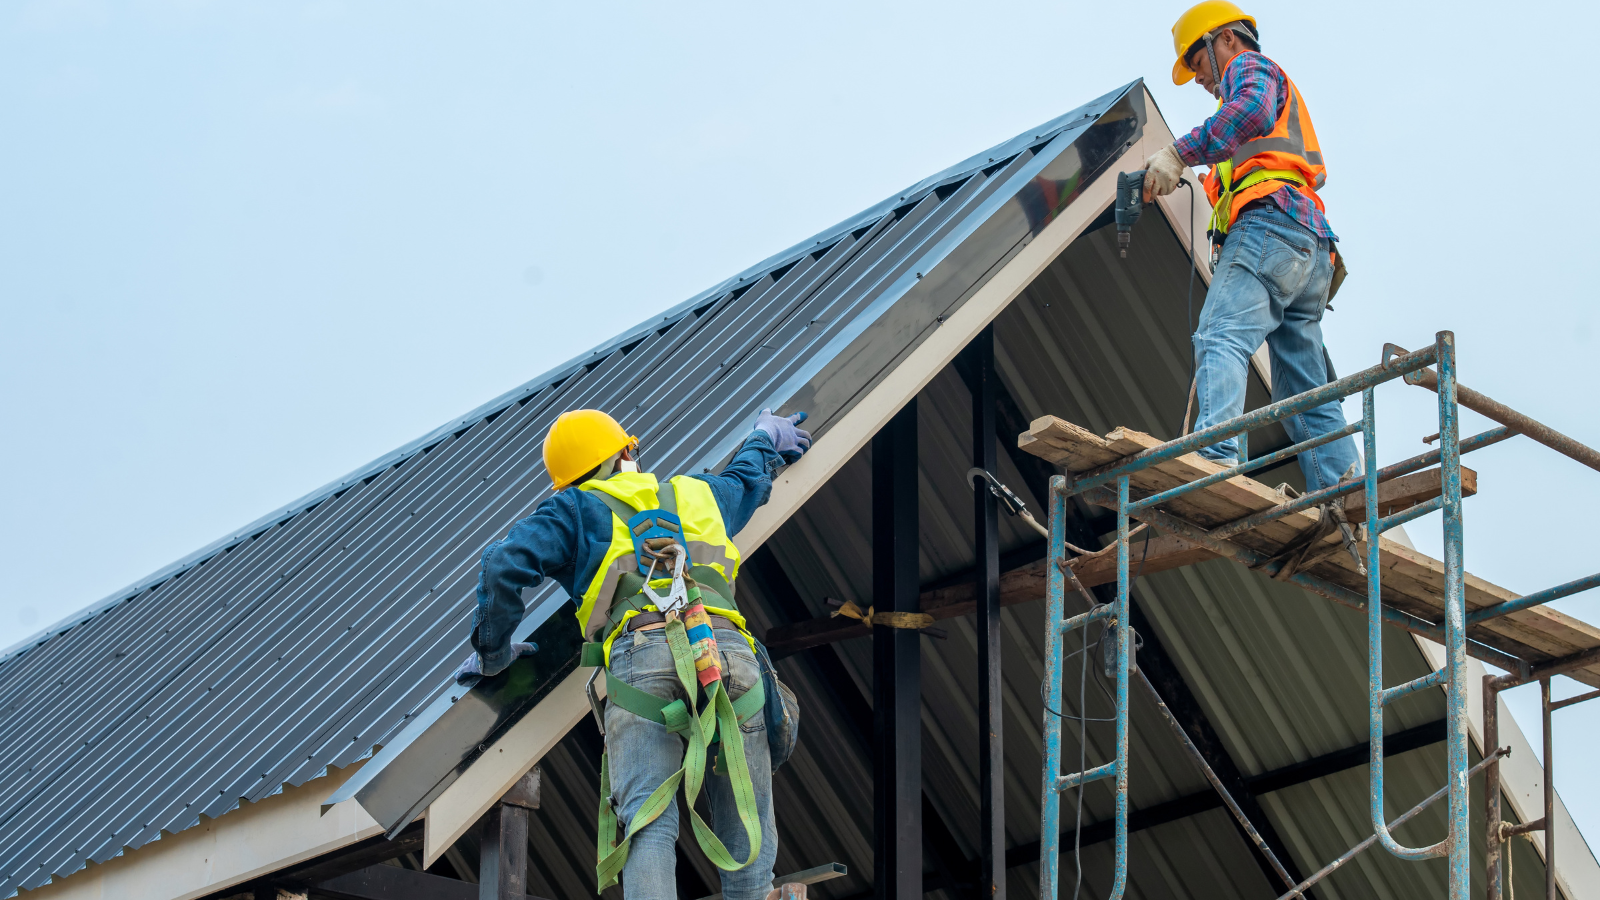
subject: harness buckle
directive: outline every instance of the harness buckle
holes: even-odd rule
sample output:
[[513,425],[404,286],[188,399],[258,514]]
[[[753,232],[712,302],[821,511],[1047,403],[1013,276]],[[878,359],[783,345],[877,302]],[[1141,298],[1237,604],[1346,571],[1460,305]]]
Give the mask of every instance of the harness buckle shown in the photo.
[[[663,547],[650,547],[652,558],[649,570],[646,575],[646,588],[654,597],[654,604],[658,610],[664,614],[671,615],[679,613],[689,605],[688,589],[685,580],[685,564],[688,554],[685,548],[680,543],[670,543]],[[663,557],[672,557],[671,568],[672,582],[666,597],[656,596],[654,590],[649,588],[649,582],[652,578],[658,564]]]

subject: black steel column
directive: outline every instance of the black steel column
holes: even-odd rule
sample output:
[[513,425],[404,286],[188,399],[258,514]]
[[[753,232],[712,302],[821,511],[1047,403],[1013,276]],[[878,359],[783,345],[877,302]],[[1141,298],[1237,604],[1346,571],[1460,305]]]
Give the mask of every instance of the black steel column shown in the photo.
[[[922,851],[920,755],[920,637],[918,631],[877,625],[873,627],[874,679],[874,788],[875,894],[878,900],[920,900],[922,893]],[[911,399],[872,440],[873,605],[876,611],[919,612],[920,606],[917,487],[918,479],[916,398]]]
[[[973,484],[977,606],[976,613],[980,791],[979,896],[1002,900],[1006,894],[1003,721],[1000,613],[1000,558],[997,499],[983,483]],[[963,352],[967,369],[973,376],[969,384],[972,404],[972,465],[994,474],[997,467],[996,426],[996,384],[993,325],[985,328]]]

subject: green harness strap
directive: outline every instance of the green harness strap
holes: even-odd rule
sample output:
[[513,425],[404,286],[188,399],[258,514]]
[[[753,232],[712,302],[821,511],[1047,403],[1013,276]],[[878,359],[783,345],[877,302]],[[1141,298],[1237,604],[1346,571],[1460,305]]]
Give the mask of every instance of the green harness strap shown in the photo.
[[[683,784],[686,803],[698,844],[716,867],[729,872],[747,867],[760,853],[761,837],[755,794],[744,753],[740,717],[721,679],[710,684],[704,709],[692,715],[682,699],[661,704],[659,721],[671,732],[684,735],[687,743],[682,767],[651,793],[629,824],[621,842],[616,841],[619,825],[616,811],[612,806],[608,754],[602,753],[597,845],[597,893],[617,883],[627,859],[632,836],[658,818],[672,802],[679,783]],[[738,863],[694,807],[704,781],[707,751],[719,734],[732,737],[721,741],[721,755],[726,761],[739,817],[750,847],[748,859]],[[676,671],[688,697],[695,697],[699,686],[691,647],[683,622],[675,617],[666,623],[665,630]],[[626,702],[609,694],[621,682],[611,678],[608,670],[608,698],[627,709]],[[650,704],[639,703],[642,709],[660,702],[652,696]],[[741,700],[761,690],[754,686]],[[628,691],[650,697],[625,685]],[[586,662],[594,652],[585,650]]]
[[1236,184],[1231,184],[1234,165],[1231,159],[1218,164],[1217,171],[1220,188],[1209,229],[1217,234],[1226,234],[1229,230],[1231,210],[1235,196],[1238,192],[1267,180],[1278,180],[1301,186],[1306,185],[1306,179],[1296,170],[1273,170],[1260,168],[1250,171]]

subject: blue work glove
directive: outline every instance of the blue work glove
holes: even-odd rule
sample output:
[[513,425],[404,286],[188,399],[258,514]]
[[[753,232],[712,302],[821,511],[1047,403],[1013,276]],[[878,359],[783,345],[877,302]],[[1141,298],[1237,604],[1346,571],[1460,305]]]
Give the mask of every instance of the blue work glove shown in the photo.
[[[459,684],[472,684],[483,677],[481,659],[477,653],[473,651],[453,673],[453,679]],[[532,655],[538,651],[538,644],[517,642],[511,644],[512,655],[508,666],[519,658]]]
[[808,418],[805,412],[798,412],[786,417],[775,416],[770,408],[762,410],[755,423],[754,430],[765,432],[786,464],[793,464],[811,447],[811,438],[808,432],[797,427]]

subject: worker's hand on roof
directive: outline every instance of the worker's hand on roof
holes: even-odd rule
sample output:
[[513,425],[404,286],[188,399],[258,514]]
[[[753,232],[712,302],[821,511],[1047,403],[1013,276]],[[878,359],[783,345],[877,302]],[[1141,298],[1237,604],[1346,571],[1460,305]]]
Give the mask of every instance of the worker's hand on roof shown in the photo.
[[[472,684],[484,676],[480,656],[473,651],[458,667],[453,674],[454,680],[459,684]],[[511,644],[511,663],[519,658],[532,655],[538,651],[538,644],[517,642]]]
[[1154,197],[1168,195],[1174,191],[1184,171],[1184,165],[1173,146],[1169,144],[1150,157],[1147,161],[1146,173],[1144,181],[1144,202],[1151,202]]
[[768,408],[762,410],[755,423],[754,430],[764,432],[787,464],[793,464],[811,447],[811,437],[808,432],[796,427],[807,419],[806,412],[797,412],[788,416],[777,416]]

